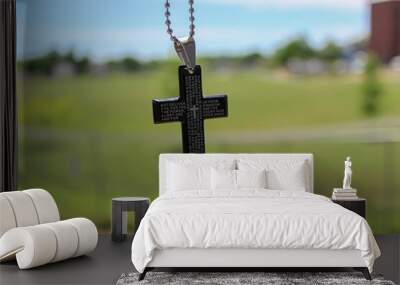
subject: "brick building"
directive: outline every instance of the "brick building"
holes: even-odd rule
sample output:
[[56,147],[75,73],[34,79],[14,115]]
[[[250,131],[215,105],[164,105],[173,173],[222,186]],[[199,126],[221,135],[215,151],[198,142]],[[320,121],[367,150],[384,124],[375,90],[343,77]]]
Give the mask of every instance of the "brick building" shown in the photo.
[[376,0],[371,2],[371,25],[370,48],[382,61],[387,63],[394,57],[400,54],[400,0]]

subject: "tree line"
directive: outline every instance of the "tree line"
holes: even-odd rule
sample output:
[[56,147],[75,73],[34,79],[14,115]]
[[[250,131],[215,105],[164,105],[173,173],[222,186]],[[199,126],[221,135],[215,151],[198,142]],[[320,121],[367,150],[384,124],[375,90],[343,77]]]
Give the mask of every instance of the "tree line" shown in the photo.
[[[70,65],[75,73],[80,74],[90,73],[91,67],[96,65],[88,56],[78,57],[72,50],[64,54],[56,51],[52,51],[44,55],[28,59],[18,62],[18,67],[25,72],[29,74],[34,74],[51,75],[55,68],[60,64],[66,64]],[[143,63],[133,57],[125,57],[121,59],[108,61],[105,65],[108,69],[116,71],[116,70],[129,72],[142,70],[142,69],[150,64],[146,63]]]
[[[244,66],[255,65],[267,65],[271,67],[283,67],[287,66],[291,59],[307,60],[308,59],[317,59],[329,64],[338,60],[345,56],[345,52],[344,48],[333,41],[326,42],[324,46],[317,48],[313,47],[304,37],[299,37],[291,40],[276,49],[275,52],[269,55],[264,55],[260,53],[250,53],[245,55],[229,56],[221,56],[205,57],[199,58],[199,62],[212,66],[215,65]],[[91,67],[95,65],[88,56],[79,57],[72,51],[63,54],[56,51],[52,51],[45,55],[21,61],[18,65],[25,72],[32,74],[43,74],[47,75],[51,74],[55,67],[61,63],[68,64],[73,67],[74,71],[78,74],[90,73]],[[132,56],[127,56],[120,59],[107,61],[104,65],[110,71],[134,72],[152,69],[168,63],[167,60],[142,61]],[[354,44],[354,47],[360,49],[366,49],[365,40]]]

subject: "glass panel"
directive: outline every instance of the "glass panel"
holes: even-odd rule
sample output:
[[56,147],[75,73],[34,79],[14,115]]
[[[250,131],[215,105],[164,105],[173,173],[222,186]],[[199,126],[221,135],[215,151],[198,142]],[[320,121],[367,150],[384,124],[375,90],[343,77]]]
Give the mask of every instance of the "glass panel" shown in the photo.
[[[400,232],[400,178],[396,174],[400,168],[400,88],[399,73],[387,66],[379,67],[377,83],[380,89],[375,97],[374,78],[367,80],[365,73],[365,42],[350,43],[368,34],[367,7],[354,4],[343,7],[333,4],[309,6],[282,7],[279,2],[253,7],[255,1],[236,1],[222,6],[218,1],[198,1],[195,5],[199,61],[203,69],[203,95],[229,94],[229,118],[205,121],[207,152],[309,152],[315,154],[315,193],[330,196],[333,188],[342,185],[344,158],[349,155],[353,158],[353,186],[358,189],[360,196],[368,199],[367,218],[375,233]],[[145,196],[155,199],[158,194],[158,157],[160,153],[181,151],[180,124],[153,125],[151,99],[178,96],[177,61],[165,32],[162,1],[50,0],[18,0],[18,61],[19,139],[19,185],[20,189],[39,187],[49,190],[55,197],[63,218],[82,216],[92,219],[103,232],[110,230],[111,198],[121,196]],[[188,30],[186,1],[174,1],[173,18],[174,30],[182,36]],[[340,46],[340,56],[335,56],[335,47],[323,47],[327,37]],[[286,42],[299,38],[298,34],[306,36],[286,46]]]

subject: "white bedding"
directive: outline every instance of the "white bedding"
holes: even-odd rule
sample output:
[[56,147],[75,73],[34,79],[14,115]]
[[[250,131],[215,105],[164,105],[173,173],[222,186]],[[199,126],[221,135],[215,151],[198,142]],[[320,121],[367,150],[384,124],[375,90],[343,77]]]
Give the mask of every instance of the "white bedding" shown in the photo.
[[328,198],[307,192],[251,189],[237,191],[220,191],[216,192],[200,191],[187,191],[166,193],[154,201],[141,222],[132,244],[132,261],[136,269],[141,273],[151,260],[155,249],[176,248],[255,248],[324,249],[359,249],[367,267],[372,272],[374,260],[380,255],[380,251],[372,234],[370,227],[362,217],[332,202]]

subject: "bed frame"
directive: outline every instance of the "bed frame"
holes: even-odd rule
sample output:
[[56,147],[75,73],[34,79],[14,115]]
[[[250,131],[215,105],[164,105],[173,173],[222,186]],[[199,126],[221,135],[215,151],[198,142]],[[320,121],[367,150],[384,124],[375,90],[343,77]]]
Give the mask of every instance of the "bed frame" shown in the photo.
[[[228,268],[237,271],[242,271],[258,269],[285,268],[311,268],[352,268],[362,272],[367,281],[372,279],[359,250],[340,250],[318,249],[261,249],[235,248],[217,249],[171,248],[169,249],[156,250],[152,260],[145,269],[139,276],[139,280],[143,280],[147,272],[156,268],[200,268],[207,269]],[[313,192],[313,154],[161,154],[159,162],[159,185],[160,195],[166,192],[166,162],[169,160],[181,159],[200,160],[208,160],[249,158],[250,157],[275,160],[278,159],[303,159],[307,162],[308,170],[306,175],[309,183],[306,191]]]

